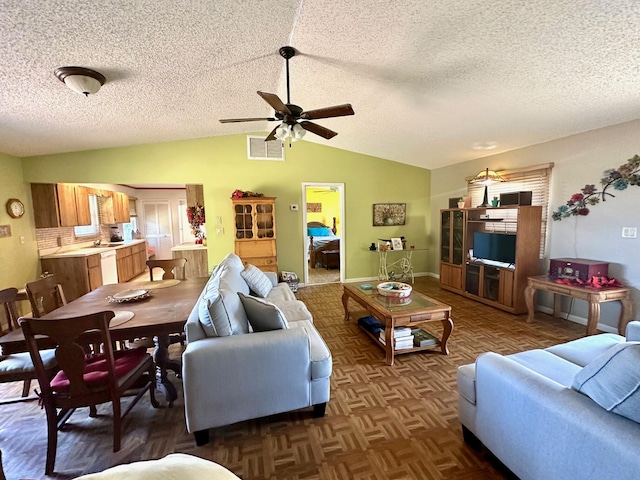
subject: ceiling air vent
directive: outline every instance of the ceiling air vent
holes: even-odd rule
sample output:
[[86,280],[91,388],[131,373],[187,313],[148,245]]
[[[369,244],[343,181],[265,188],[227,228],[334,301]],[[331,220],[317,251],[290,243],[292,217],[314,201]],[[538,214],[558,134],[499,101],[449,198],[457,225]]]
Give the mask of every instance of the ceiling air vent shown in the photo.
[[284,151],[283,144],[280,140],[276,140],[265,142],[264,137],[251,136],[247,136],[248,159],[253,160],[261,160],[284,161]]

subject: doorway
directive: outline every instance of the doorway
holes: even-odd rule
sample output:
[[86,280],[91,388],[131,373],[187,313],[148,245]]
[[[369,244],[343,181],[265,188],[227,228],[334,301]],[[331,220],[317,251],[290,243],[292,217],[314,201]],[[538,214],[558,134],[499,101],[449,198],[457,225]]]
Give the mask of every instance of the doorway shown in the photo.
[[149,246],[154,248],[155,252],[155,259],[172,259],[171,249],[173,246],[173,234],[171,216],[170,201],[142,201],[142,212],[143,218],[142,224],[144,228],[142,233],[146,239]]
[[345,278],[344,271],[345,226],[344,203],[344,183],[302,183],[302,201],[304,237],[303,249],[305,261],[305,270],[304,281],[306,285],[311,285],[344,282]]

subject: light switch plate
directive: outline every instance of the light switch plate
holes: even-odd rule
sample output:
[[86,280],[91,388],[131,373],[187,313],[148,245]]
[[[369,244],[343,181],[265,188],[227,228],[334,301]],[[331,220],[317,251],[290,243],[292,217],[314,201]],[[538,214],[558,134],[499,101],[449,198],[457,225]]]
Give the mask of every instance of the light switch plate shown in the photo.
[[622,230],[622,238],[637,238],[637,228],[635,227],[623,227]]

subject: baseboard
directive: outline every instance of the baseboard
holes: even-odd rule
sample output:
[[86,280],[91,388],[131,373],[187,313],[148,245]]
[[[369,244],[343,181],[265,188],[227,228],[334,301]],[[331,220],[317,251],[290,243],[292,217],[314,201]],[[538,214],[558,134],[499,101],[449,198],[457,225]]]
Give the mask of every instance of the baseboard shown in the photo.
[[[566,320],[582,325],[587,326],[587,318],[581,317],[576,315],[560,316],[559,319]],[[604,332],[618,334],[617,328],[606,324],[598,323],[597,329]],[[548,307],[543,305],[536,305],[536,311],[540,311],[549,315],[553,315],[553,308]]]

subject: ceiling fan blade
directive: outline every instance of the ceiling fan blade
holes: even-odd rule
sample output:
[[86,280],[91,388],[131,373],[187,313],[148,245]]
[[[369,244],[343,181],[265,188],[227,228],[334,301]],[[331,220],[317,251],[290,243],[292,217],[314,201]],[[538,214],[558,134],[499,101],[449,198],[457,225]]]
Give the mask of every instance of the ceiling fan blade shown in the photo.
[[291,115],[291,112],[287,106],[283,103],[277,95],[269,93],[258,91],[258,95],[260,96],[277,112],[288,115]]
[[337,133],[327,128],[317,124],[308,121],[304,121],[299,123],[304,129],[322,137],[326,139],[330,139],[337,135]]
[[350,104],[343,104],[334,106],[317,109],[303,112],[300,118],[309,120],[327,118],[354,115],[355,112]]
[[265,139],[265,142],[275,140],[276,138],[275,134],[276,130],[281,126],[279,125],[277,125]]
[[259,117],[261,118],[251,118],[229,119],[220,119],[219,121],[222,123],[233,123],[241,122],[262,121],[274,121],[278,119],[271,117],[265,118]]

